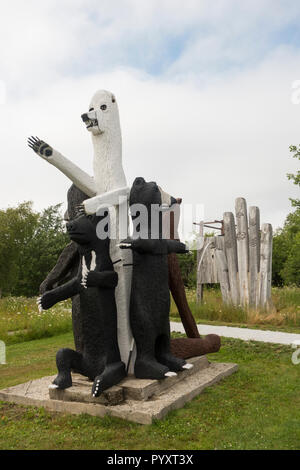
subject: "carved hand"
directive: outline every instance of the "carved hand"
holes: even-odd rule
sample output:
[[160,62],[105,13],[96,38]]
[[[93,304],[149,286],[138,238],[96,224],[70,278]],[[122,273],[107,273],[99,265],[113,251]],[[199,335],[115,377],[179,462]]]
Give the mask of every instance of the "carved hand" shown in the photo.
[[118,276],[116,272],[112,271],[101,271],[103,272],[88,271],[86,274],[84,279],[81,285],[86,288],[91,287],[104,287],[115,288],[118,283]]
[[47,310],[56,304],[55,297],[51,291],[47,291],[38,298],[37,301],[38,307],[40,312],[44,310]]
[[28,138],[28,146],[34,150],[38,155],[45,159],[49,158],[53,153],[53,151],[52,147],[48,145],[48,144],[36,137],[32,136]]

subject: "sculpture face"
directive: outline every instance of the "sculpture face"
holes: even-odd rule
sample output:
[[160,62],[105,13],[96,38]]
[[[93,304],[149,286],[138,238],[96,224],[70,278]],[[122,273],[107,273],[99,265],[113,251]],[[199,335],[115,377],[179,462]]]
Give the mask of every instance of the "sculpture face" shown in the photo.
[[146,182],[143,177],[138,177],[134,180],[130,194],[130,205],[137,204],[137,203],[142,204],[149,208],[154,204],[159,205],[161,210],[170,210],[173,205],[182,201],[178,199],[176,199],[167,193],[163,191],[161,187],[158,186],[156,182]]
[[97,239],[96,228],[97,224],[102,218],[95,215],[90,216],[82,215],[67,223],[66,226],[70,239],[80,245],[85,245],[91,243]]
[[119,116],[118,107],[114,96],[112,93],[105,90],[98,90],[94,95],[90,103],[89,112],[82,115],[82,119],[86,125],[87,130],[94,135],[99,135],[113,129],[117,124],[119,127]]

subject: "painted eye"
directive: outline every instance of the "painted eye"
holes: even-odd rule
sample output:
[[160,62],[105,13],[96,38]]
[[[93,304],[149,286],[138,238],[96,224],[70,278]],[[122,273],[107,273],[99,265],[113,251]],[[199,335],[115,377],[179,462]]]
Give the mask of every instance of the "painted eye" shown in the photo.
[[89,111],[90,112],[94,110],[94,108],[90,108]]
[[100,106],[100,109],[104,111],[105,110],[107,109],[107,105],[104,104]]

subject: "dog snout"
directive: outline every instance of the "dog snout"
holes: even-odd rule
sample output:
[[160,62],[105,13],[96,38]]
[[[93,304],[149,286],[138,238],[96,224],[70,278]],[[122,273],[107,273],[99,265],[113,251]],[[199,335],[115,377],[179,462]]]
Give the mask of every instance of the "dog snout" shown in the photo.
[[72,231],[74,227],[74,223],[72,222],[68,222],[67,221],[66,226],[68,232]]
[[89,121],[89,118],[87,113],[85,113],[81,115],[81,120],[82,118],[83,122],[85,122]]

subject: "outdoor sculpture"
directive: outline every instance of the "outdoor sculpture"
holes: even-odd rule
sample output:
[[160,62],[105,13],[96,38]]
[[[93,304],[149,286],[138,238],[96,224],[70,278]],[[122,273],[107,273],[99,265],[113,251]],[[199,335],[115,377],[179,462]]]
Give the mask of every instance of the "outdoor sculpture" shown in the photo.
[[71,370],[75,371],[93,380],[92,393],[94,397],[98,396],[105,390],[116,384],[126,376],[125,365],[121,360],[117,337],[117,314],[115,298],[115,288],[118,282],[118,276],[114,269],[109,254],[109,247],[110,241],[108,237],[104,239],[99,238],[95,229],[102,218],[95,215],[91,216],[83,215],[66,224],[70,238],[77,244],[80,257],[79,269],[77,275],[68,282],[42,294],[38,302],[41,309],[46,310],[58,302],[78,294],[80,298],[80,313],[82,324],[83,348],[82,353],[65,348],[58,351],[56,358],[58,374],[52,385],[61,389],[72,386]]
[[[201,339],[194,318],[189,308],[185,293],[185,290],[176,253],[169,253],[168,258],[169,288],[175,302],[188,338],[181,338],[171,339],[171,351],[174,355],[185,359],[218,351],[220,348],[220,337],[212,334]],[[76,242],[71,241],[62,252],[58,259],[56,264],[42,283],[40,287],[40,293],[43,294],[46,290],[50,290],[69,280],[77,274],[79,268],[80,258]],[[83,352],[84,344],[83,344],[82,321],[80,306],[80,296],[78,294],[72,297],[72,323],[75,346],[77,352]],[[73,184],[68,191],[67,197],[68,205],[65,217],[66,221],[72,220],[76,218],[76,210],[88,196],[81,191]],[[172,207],[170,214],[163,212],[163,216],[170,217],[170,238],[179,240],[177,232],[177,228],[179,216],[178,212],[181,199],[176,198],[177,205]]]
[[[176,375],[176,371],[192,368],[192,364],[186,364],[184,360],[175,357],[170,350],[170,327],[169,320],[170,298],[168,282],[168,252],[186,253],[186,248],[184,244],[174,240],[169,240],[162,238],[162,212],[157,213],[158,227],[157,238],[153,238],[152,210],[154,206],[161,207],[162,203],[162,197],[160,189],[155,182],[147,182],[141,177],[135,179],[130,192],[130,205],[133,221],[138,217],[134,212],[134,205],[143,205],[147,210],[147,219],[146,226],[140,226],[140,234],[143,230],[143,237],[133,238],[128,238],[119,244],[122,249],[129,249],[133,251],[133,270],[130,309],[130,318],[131,326],[136,343],[137,353],[134,369],[135,376],[139,378],[161,379],[167,376]],[[177,200],[172,198],[170,205]]]
[[[124,378],[124,362],[128,368],[133,343],[130,327],[131,322],[136,342],[138,358],[135,362],[135,375],[141,378],[162,378],[182,369],[192,367],[182,359],[218,350],[220,346],[219,338],[215,335],[208,335],[205,339],[200,338],[195,321],[188,306],[175,252],[185,252],[185,246],[177,240],[164,240],[161,231],[157,240],[136,240],[119,244],[119,208],[123,205],[127,216],[128,198],[128,189],[122,166],[121,134],[118,109],[114,95],[105,91],[99,91],[94,95],[88,113],[82,115],[82,119],[91,133],[95,152],[94,159],[94,179],[89,176],[47,144],[36,137],[31,137],[28,141],[30,147],[43,158],[58,168],[74,182],[68,193],[68,219],[73,220],[79,205],[84,215],[93,214],[109,206],[110,231],[113,235],[107,245],[110,255],[110,264],[116,268],[119,283],[115,285],[118,320],[111,324],[107,333],[112,335],[112,342],[117,330],[121,358],[115,359],[117,364],[123,359],[122,367],[117,366],[117,376]],[[59,371],[55,384],[61,388],[70,386],[72,364],[81,360],[81,367],[74,368],[88,377],[86,355],[90,345],[85,342],[90,341],[86,320],[84,299],[81,286],[78,291],[78,277],[80,272],[82,249],[77,243],[71,242],[62,253],[56,265],[40,287],[41,297],[40,306],[46,308],[70,294],[72,298],[72,314],[74,338],[76,351],[66,350],[58,353],[57,363]],[[150,212],[151,203],[168,206],[179,201],[172,198],[154,183],[146,183],[143,178],[136,178],[131,191],[131,204],[138,202],[145,203]],[[172,292],[188,336],[192,336],[193,342],[187,338],[174,339],[170,343],[169,309],[170,303],[168,287]],[[129,304],[132,264],[131,249],[134,253],[135,282],[132,286],[130,321],[129,320]],[[154,293],[148,280],[153,279],[152,268],[157,271],[157,288]],[[107,388],[106,384],[112,382],[102,377],[97,393]],[[106,357],[105,344],[95,355]],[[98,338],[99,343],[105,337],[104,330]],[[150,328],[142,333],[142,328],[145,324]],[[97,380],[92,393],[96,393]],[[88,286],[88,290],[95,289],[95,286]],[[96,314],[91,312],[90,320]],[[143,304],[149,304],[144,310]],[[116,383],[112,373],[112,381]],[[127,223],[125,234],[127,237]],[[63,286],[56,286],[63,282]]]
[[[64,248],[55,265],[40,286],[40,294],[53,289],[59,285],[65,283],[76,275],[78,271],[80,262],[80,257],[77,244],[72,241]],[[80,297],[79,294],[72,296],[72,324],[75,347],[77,352],[83,352],[84,348],[82,326],[82,320],[80,306]],[[88,196],[81,191],[74,184],[68,189],[67,199],[68,203],[67,210],[64,217],[66,221],[73,221],[77,216],[76,212],[78,207]]]
[[[109,207],[111,234],[110,253],[119,281],[116,290],[116,300],[118,316],[118,339],[122,360],[127,364],[132,343],[132,336],[129,323],[129,306],[132,265],[132,256],[129,250],[122,255],[119,245],[119,216],[120,204],[124,204],[124,214],[128,212],[128,196],[129,192],[122,164],[122,141],[118,107],[115,97],[111,92],[100,90],[94,94],[90,104],[89,111],[81,116],[87,129],[91,133],[94,150],[94,177],[90,176],[46,143],[35,137],[31,137],[28,141],[29,146],[42,158],[59,169],[83,192],[90,198],[82,202],[85,213],[90,214],[95,213],[102,208]],[[123,233],[121,238],[127,237],[127,233]]]

